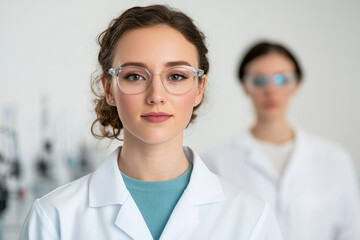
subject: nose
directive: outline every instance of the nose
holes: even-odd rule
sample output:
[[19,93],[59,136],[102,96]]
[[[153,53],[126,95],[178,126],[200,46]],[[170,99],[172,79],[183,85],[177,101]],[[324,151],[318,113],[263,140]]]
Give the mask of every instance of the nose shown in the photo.
[[166,93],[161,79],[161,75],[157,74],[158,75],[153,75],[153,77],[149,86],[148,87],[147,92],[147,96],[146,101],[147,103],[152,105],[161,103],[162,104],[166,102]]
[[278,88],[274,83],[270,81],[266,86],[265,88],[265,92],[268,94],[275,94],[277,92]]

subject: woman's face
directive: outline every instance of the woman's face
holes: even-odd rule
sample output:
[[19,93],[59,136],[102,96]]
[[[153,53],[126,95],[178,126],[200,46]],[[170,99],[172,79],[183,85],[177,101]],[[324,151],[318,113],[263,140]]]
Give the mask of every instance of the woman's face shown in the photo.
[[274,79],[275,82],[277,76],[284,76],[287,74],[295,74],[295,65],[286,57],[277,53],[271,53],[252,60],[245,69],[245,75],[250,76],[264,76],[269,80],[267,85],[262,87],[256,86],[251,88],[245,83],[244,85],[245,91],[251,98],[256,111],[257,117],[261,119],[271,119],[285,116],[286,108],[290,99],[296,91],[297,87],[297,82],[295,81],[287,85],[282,86],[278,86],[273,82],[268,79]]
[[182,139],[182,134],[189,122],[193,112],[193,108],[201,102],[206,80],[206,76],[202,76],[203,81],[200,83],[196,81],[195,87],[185,94],[175,95],[167,92],[163,85],[160,74],[170,67],[175,66],[182,66],[187,65],[198,69],[198,57],[196,47],[190,42],[177,30],[165,25],[154,26],[135,29],[125,33],[119,40],[116,46],[112,67],[115,68],[126,66],[140,66],[147,69],[152,75],[152,81],[145,91],[137,94],[127,94],[120,90],[114,77],[111,82],[107,81],[103,81],[108,103],[117,107],[118,114],[124,129],[124,142],[131,139],[140,141],[150,144],[156,144],[166,142],[177,137]]

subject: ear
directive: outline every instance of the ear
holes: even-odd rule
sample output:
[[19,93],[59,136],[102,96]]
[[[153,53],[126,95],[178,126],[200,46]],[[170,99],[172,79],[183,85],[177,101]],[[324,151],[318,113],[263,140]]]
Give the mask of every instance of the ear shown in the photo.
[[200,104],[203,98],[203,95],[205,88],[207,80],[207,76],[205,74],[201,76],[202,82],[201,80],[201,84],[200,82],[198,88],[195,98],[195,100],[194,107]]
[[111,89],[112,81],[107,79],[104,77],[101,78],[102,85],[104,89],[105,97],[106,95],[106,102],[111,106],[116,106],[115,101],[114,97],[113,99],[112,87]]

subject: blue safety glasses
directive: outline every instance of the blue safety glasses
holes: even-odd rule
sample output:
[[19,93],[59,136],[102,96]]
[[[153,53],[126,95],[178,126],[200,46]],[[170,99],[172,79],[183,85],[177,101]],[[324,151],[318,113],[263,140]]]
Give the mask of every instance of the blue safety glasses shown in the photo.
[[252,89],[264,89],[272,85],[273,85],[278,88],[282,89],[286,89],[295,85],[296,81],[296,74],[290,73],[284,73],[284,74],[264,75],[246,75],[244,78],[244,82],[247,87],[251,90]]

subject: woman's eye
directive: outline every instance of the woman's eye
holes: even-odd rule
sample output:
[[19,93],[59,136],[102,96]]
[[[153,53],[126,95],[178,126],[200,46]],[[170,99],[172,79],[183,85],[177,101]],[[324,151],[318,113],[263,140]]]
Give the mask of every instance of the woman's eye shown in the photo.
[[131,81],[136,82],[134,81],[144,80],[144,79],[141,75],[137,74],[129,74],[123,77],[123,78],[128,80]]
[[287,80],[285,76],[280,74],[276,75],[275,74],[274,78],[273,78],[276,85],[282,85],[286,84]]
[[186,79],[188,78],[184,75],[180,74],[173,74],[169,76],[169,80],[176,82]]
[[265,86],[267,82],[266,78],[262,76],[259,76],[254,79],[254,84],[257,86]]

